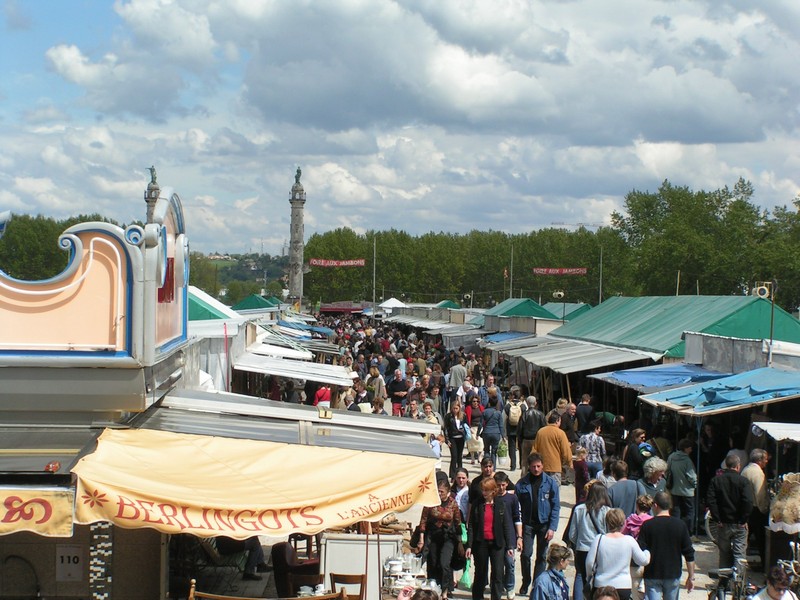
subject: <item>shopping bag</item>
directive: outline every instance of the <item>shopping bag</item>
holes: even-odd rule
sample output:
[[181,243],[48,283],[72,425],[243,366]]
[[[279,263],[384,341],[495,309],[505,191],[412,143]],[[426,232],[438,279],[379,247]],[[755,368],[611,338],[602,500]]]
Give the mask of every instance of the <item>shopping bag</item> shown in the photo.
[[457,584],[458,589],[466,591],[470,591],[472,586],[472,580],[471,569],[472,563],[470,557],[466,562],[462,575]]

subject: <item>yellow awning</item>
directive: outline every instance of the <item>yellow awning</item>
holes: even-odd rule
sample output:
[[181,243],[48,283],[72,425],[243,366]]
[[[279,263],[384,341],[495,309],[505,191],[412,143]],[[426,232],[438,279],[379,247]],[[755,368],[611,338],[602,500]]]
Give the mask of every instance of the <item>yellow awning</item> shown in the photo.
[[73,509],[74,493],[72,489],[63,489],[28,487],[1,487],[0,492],[0,535],[26,531],[49,537],[71,537],[73,532]]
[[342,527],[361,520],[376,521],[392,512],[405,510],[415,504],[438,505],[434,459],[327,447],[320,447],[139,429],[135,430],[105,430],[98,440],[97,450],[81,459],[72,470],[77,476],[75,522],[86,524],[105,520],[124,528],[150,527],[165,533],[189,533],[204,537],[223,535],[242,539],[254,535],[285,536],[293,532],[316,533],[330,527]]

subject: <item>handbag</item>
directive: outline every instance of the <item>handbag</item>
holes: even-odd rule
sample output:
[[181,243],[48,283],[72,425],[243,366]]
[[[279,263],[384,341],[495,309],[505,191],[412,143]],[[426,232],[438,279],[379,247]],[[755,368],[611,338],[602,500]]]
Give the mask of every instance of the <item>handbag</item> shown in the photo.
[[585,600],[591,600],[594,579],[597,569],[598,560],[600,543],[601,543],[603,535],[601,534],[599,539],[594,562],[591,574],[587,574],[586,579],[583,586],[583,594]]
[[458,589],[470,591],[472,586],[472,578],[471,571],[472,563],[471,558],[466,560],[466,563],[464,568],[463,573],[459,580],[457,584]]
[[463,423],[462,427],[464,431],[465,440],[469,442],[472,438],[472,435],[471,430],[467,422]]

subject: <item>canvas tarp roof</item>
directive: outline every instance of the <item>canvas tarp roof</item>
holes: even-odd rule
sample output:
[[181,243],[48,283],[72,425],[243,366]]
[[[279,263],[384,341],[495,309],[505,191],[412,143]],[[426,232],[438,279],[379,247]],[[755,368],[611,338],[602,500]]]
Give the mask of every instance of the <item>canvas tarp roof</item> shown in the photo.
[[503,301],[491,308],[486,310],[484,315],[497,316],[521,316],[555,320],[557,317],[530,298],[510,298]]
[[683,333],[687,331],[754,339],[769,338],[774,315],[774,339],[800,342],[800,322],[777,306],[773,308],[769,300],[748,296],[670,296],[666,297],[613,297],[549,333],[551,336],[585,341],[663,354],[667,357],[684,357]]
[[411,315],[404,315],[398,314],[385,318],[384,321],[387,322],[396,323],[412,327],[430,330],[437,330],[450,327],[452,323],[434,320],[418,317]]
[[252,294],[231,307],[236,311],[245,310],[273,309],[278,305],[257,294]]
[[209,320],[232,319],[240,322],[244,319],[241,315],[202,290],[194,286],[188,286],[188,316],[189,320]]
[[460,309],[460,305],[454,301],[449,299],[443,300],[434,306],[437,308],[443,308]]
[[294,379],[308,380],[347,387],[353,386],[353,379],[358,375],[343,366],[323,364],[319,363],[277,358],[255,354],[251,352],[244,352],[234,363],[235,369]]
[[548,302],[542,305],[544,309],[550,312],[558,318],[569,321],[591,309],[591,305],[584,303],[573,303],[567,302],[563,303],[553,302]]
[[523,348],[527,348],[538,345],[545,342],[547,338],[544,336],[537,336],[529,333],[528,335],[516,337],[499,341],[491,341],[485,338],[479,341],[479,345],[488,350],[501,353],[506,353]]
[[[330,527],[343,527],[362,520],[375,521],[394,511],[400,512],[416,504],[439,505],[435,476],[436,459],[421,437],[408,429],[425,424],[405,424],[405,433],[398,431],[397,418],[332,411],[328,420],[312,407],[283,405],[255,398],[181,390],[182,395],[168,395],[163,405],[148,413],[136,429],[103,431],[95,451],[83,457],[71,470],[77,477],[76,523],[108,521],[125,528],[149,527],[164,533],[190,533],[203,537],[225,535],[241,539],[256,535],[284,537],[293,532],[313,534]],[[386,426],[384,431],[370,424]]]
[[772,422],[767,421],[763,422],[753,422],[753,426],[756,426],[765,432],[778,442],[792,441],[790,442],[800,443],[800,423],[794,423]]
[[653,355],[647,353],[567,340],[556,340],[551,338],[548,342],[529,348],[525,352],[521,349],[513,354],[534,365],[551,369],[562,374],[567,374],[590,370],[611,365],[654,359]]
[[656,406],[660,406],[692,416],[706,416],[800,397],[800,371],[790,371],[769,367],[765,367],[702,383],[686,386],[639,396],[643,401]]
[[406,307],[406,304],[396,298],[392,297],[379,304],[379,308],[386,309]]
[[691,364],[681,363],[669,363],[630,369],[618,370],[604,373],[587,375],[593,378],[622,387],[631,388],[644,392],[661,390],[669,387],[682,386],[693,383],[717,379],[731,375],[730,373],[722,373]]

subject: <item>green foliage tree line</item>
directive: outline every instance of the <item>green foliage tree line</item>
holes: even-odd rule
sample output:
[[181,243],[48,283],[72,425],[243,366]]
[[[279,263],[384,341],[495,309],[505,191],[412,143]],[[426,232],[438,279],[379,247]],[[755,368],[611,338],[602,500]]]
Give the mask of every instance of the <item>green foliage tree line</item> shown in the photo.
[[[655,192],[634,190],[626,194],[623,211],[612,213],[610,226],[595,230],[552,227],[522,234],[474,230],[465,234],[431,232],[416,237],[395,229],[358,234],[346,227],[311,236],[306,245],[305,258],[365,259],[366,267],[312,268],[303,281],[307,301],[371,300],[373,291],[373,246],[375,250],[375,283],[377,299],[394,296],[410,302],[463,301],[466,293],[472,296],[467,302],[479,307],[512,296],[527,296],[547,303],[556,289],[565,291],[565,301],[595,303],[614,294],[627,296],[688,294],[743,295],[759,281],[777,281],[776,302],[788,311],[800,307],[800,258],[793,251],[800,240],[800,197],[770,213],[755,205],[753,185],[741,179],[731,188],[696,191],[664,181]],[[71,224],[89,220],[104,220],[97,215],[81,216],[62,221],[18,215],[13,218],[0,242],[0,269],[15,278],[32,280],[50,277],[63,270],[68,256],[57,247],[57,237]],[[224,300],[231,305],[264,287],[276,293],[288,265],[288,258],[254,254],[237,256],[230,262],[213,261],[194,251],[190,257],[190,283],[216,296],[223,287],[229,291]],[[533,267],[587,267],[586,276],[535,276]]]

